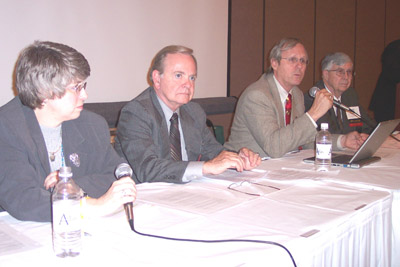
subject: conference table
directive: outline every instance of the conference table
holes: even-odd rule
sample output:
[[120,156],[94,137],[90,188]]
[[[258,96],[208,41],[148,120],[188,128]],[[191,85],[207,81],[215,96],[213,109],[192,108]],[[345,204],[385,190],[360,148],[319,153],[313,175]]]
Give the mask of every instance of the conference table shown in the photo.
[[[305,163],[301,160],[312,155],[313,150],[303,150],[280,159],[264,160],[256,170],[239,173],[233,170],[229,170],[219,175],[211,175],[186,184],[146,183],[137,185],[138,195],[133,207],[135,230],[143,234],[132,232],[123,209],[109,216],[100,218],[84,218],[83,252],[78,257],[63,259],[54,256],[52,249],[51,223],[25,222],[17,220],[5,212],[0,213],[0,266],[19,266],[26,263],[40,266],[95,265],[119,264],[140,266],[294,266],[290,254],[297,266],[399,266],[400,223],[399,216],[400,169],[398,165],[400,154],[397,150],[379,149],[377,153],[383,160],[359,169],[348,169],[334,166],[329,172],[315,172],[312,164]],[[160,236],[185,240],[170,240],[153,236]]]

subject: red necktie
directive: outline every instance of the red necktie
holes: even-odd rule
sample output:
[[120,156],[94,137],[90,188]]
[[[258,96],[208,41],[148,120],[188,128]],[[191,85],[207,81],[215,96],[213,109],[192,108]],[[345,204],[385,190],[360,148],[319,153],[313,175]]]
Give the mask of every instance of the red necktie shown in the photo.
[[292,97],[290,93],[289,93],[286,99],[285,104],[285,117],[286,125],[290,124],[291,115],[292,107]]

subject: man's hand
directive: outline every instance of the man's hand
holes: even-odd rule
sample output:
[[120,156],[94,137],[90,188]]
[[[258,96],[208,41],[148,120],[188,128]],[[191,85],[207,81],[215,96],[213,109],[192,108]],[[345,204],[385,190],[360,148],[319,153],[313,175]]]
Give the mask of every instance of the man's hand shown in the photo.
[[316,92],[315,98],[311,107],[307,112],[315,122],[320,118],[332,107],[333,103],[333,95],[329,93],[326,89],[323,89]]
[[255,153],[251,150],[247,148],[241,148],[239,152],[239,155],[243,160],[245,164],[244,169],[246,170],[250,170],[256,167],[260,164],[261,160],[261,156],[260,158],[259,154]]
[[222,151],[220,154],[213,159],[208,161],[204,163],[203,168],[203,174],[219,174],[225,171],[226,169],[231,168],[235,169],[241,173],[244,169],[245,163],[243,159],[237,153],[233,152],[226,151]]
[[203,168],[203,174],[219,174],[223,172],[229,168],[235,169],[239,172],[242,172],[244,170],[249,170],[259,165],[261,161],[259,155],[246,148],[242,148],[239,153],[231,152],[227,151],[223,151],[215,158],[204,163]]
[[342,140],[341,138],[341,143],[342,147],[354,150],[357,150],[368,137],[368,134],[362,133],[361,134],[356,131],[353,131],[343,136]]

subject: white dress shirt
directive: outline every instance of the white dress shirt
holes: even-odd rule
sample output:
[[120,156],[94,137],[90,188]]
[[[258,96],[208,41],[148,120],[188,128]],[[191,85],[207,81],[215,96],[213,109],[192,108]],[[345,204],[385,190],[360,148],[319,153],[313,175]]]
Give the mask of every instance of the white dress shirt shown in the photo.
[[[274,80],[276,85],[277,86],[281,101],[283,109],[283,114],[286,114],[285,113],[285,103],[289,93],[293,90],[291,89],[288,94],[288,92],[284,89],[276,78],[274,74],[273,76]],[[307,115],[316,128],[318,127],[316,123],[306,111],[306,113]],[[286,116],[284,115],[284,121],[286,120]]]
[[[190,161],[183,175],[182,180],[184,182],[188,182],[195,179],[201,178],[203,174],[202,171],[203,166],[204,162],[202,161]],[[182,161],[188,161],[188,157],[182,128],[179,109],[175,111],[178,115],[179,127],[180,136],[181,148]],[[168,132],[169,132],[171,123],[170,120],[174,112],[157,96],[157,98],[160,104],[163,111],[164,115],[167,125]]]

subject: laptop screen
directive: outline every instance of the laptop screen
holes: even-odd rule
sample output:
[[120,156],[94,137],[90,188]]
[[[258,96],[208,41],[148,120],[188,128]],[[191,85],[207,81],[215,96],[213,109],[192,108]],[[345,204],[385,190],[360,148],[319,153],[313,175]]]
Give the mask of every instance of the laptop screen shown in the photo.
[[373,156],[373,155],[387,138],[390,135],[400,122],[400,118],[395,120],[391,120],[383,122],[380,122],[366,140],[360,147],[353,156],[350,161],[351,163],[366,159]]

